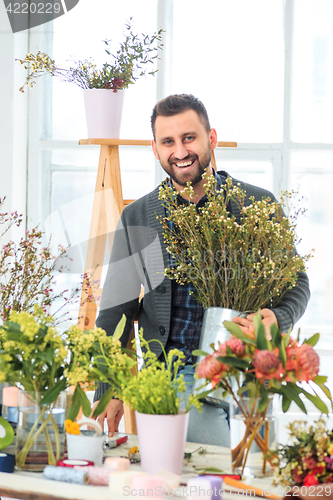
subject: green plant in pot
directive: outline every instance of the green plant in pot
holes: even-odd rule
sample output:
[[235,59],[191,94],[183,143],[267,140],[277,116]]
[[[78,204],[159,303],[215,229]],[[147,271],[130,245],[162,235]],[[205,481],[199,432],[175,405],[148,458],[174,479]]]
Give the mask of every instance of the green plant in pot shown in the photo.
[[[25,84],[32,88],[40,76],[47,75],[60,78],[61,81],[73,83],[84,89],[108,89],[114,92],[125,89],[139,78],[148,74],[154,75],[157,71],[151,68],[158,55],[158,51],[164,47],[161,43],[163,30],[161,29],[151,35],[139,35],[133,32],[131,22],[125,24],[125,40],[119,44],[119,47],[115,54],[111,54],[111,40],[104,40],[107,61],[99,67],[90,59],[81,60],[77,61],[73,60],[68,68],[61,67],[47,54],[41,52],[27,54],[25,58],[19,61],[28,72]],[[24,85],[20,90],[24,92]]]
[[143,364],[140,370],[136,372],[138,360],[135,352],[121,347],[120,339],[127,319],[123,316],[112,336],[107,336],[103,329],[96,328],[82,332],[78,326],[73,326],[66,332],[68,348],[71,353],[71,362],[65,369],[64,374],[68,380],[68,384],[75,387],[72,403],[67,416],[74,421],[81,407],[85,416],[89,416],[91,412],[89,400],[82,389],[82,384],[87,388],[94,388],[96,383],[105,382],[110,385],[109,389],[104,393],[94,411],[92,416],[96,417],[104,411],[113,396],[119,398],[137,411],[148,414],[158,414],[177,415],[180,411],[180,405],[183,404],[186,413],[192,405],[200,409],[201,404],[197,395],[187,394],[183,375],[176,376],[183,364],[184,354],[175,348],[165,356],[165,362],[158,359],[156,355],[150,348],[150,344],[159,340],[146,341],[143,337],[143,331],[139,332],[140,345],[143,351]]
[[[96,417],[104,412],[111,398],[117,397],[135,409],[142,469],[154,474],[160,468],[179,474],[181,473],[190,407],[194,406],[200,410],[201,404],[199,400],[204,395],[186,394],[186,387],[183,374],[177,375],[179,370],[184,366],[184,354],[176,349],[169,352],[164,361],[159,360],[150,347],[157,340],[145,341],[141,330],[138,334],[143,353],[142,366],[136,374],[133,369],[137,367],[137,357],[133,352],[121,348],[120,340],[126,321],[124,315],[112,337],[108,337],[102,330],[98,329],[82,332],[76,327],[72,327],[68,333],[70,349],[73,354],[72,365],[66,369],[65,373],[70,383],[76,386],[68,416],[71,420],[75,419],[80,408],[87,417],[91,413],[90,404],[80,385],[84,382],[106,382],[111,385],[102,396],[92,415]],[[148,429],[149,433],[148,439],[144,432]]]
[[25,84],[20,89],[23,93],[25,85],[32,87],[40,76],[47,75],[58,78],[62,81],[72,83],[82,88],[84,96],[87,126],[89,138],[119,138],[120,128],[125,91],[133,83],[141,77],[155,74],[154,64],[162,47],[162,29],[150,35],[139,35],[133,32],[131,24],[127,23],[125,27],[124,39],[115,53],[111,51],[112,44],[110,40],[104,40],[106,56],[106,61],[101,66],[97,66],[92,59],[77,60],[73,59],[68,67],[64,67],[55,62],[51,57],[41,51],[36,54],[28,54],[20,62],[28,72]]

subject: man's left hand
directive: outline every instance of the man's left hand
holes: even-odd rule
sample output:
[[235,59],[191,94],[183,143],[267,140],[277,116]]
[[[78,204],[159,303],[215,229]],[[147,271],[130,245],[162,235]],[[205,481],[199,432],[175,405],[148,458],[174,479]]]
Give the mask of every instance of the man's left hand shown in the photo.
[[[270,327],[273,323],[274,324],[278,325],[277,319],[274,313],[269,309],[266,308],[259,311],[262,317],[262,322],[265,328],[267,340],[271,340]],[[255,313],[248,315],[244,318],[245,317],[236,317],[232,318],[232,321],[238,324],[241,328],[243,332],[249,334],[253,335],[255,330],[254,323],[253,325],[253,320]]]

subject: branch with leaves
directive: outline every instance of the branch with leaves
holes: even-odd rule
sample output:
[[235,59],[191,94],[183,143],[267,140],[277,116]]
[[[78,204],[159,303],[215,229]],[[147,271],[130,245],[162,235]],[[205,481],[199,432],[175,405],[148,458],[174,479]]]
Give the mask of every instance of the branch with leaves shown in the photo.
[[159,50],[163,49],[162,38],[162,29],[150,35],[140,35],[133,33],[131,22],[125,24],[125,40],[119,44],[119,47],[115,54],[111,54],[111,40],[102,40],[106,46],[105,51],[109,59],[100,68],[90,59],[79,61],[72,60],[69,68],[61,67],[48,55],[39,51],[35,54],[27,54],[25,58],[19,61],[28,72],[25,84],[19,89],[23,93],[25,85],[32,88],[38,78],[45,75],[56,77],[65,82],[73,83],[84,89],[110,89],[114,91],[125,89],[142,76],[155,74],[157,70],[153,69],[154,62],[158,57]]

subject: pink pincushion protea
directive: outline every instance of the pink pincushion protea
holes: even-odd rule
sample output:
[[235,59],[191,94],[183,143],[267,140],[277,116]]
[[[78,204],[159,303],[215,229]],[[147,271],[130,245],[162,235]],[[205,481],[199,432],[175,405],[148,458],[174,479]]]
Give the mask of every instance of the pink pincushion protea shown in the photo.
[[298,380],[302,380],[307,381],[312,380],[318,375],[319,371],[319,364],[320,362],[319,357],[311,345],[304,343],[296,350],[296,361],[298,365],[297,374]]
[[278,357],[279,350],[276,348],[271,351],[267,350],[256,350],[252,363],[255,368],[255,374],[258,379],[265,379],[280,378],[283,373],[282,365]]
[[231,335],[227,342],[227,345],[236,356],[240,358],[244,357],[245,353],[245,344],[239,339]]
[[196,369],[196,372],[199,378],[204,378],[208,380],[212,380],[215,375],[219,374],[228,369],[228,366],[221,362],[216,359],[223,354],[219,351],[217,351],[210,355],[209,355],[200,362]]
[[220,356],[226,356],[227,345],[228,341],[226,341],[224,342],[218,346],[217,352],[218,352]]

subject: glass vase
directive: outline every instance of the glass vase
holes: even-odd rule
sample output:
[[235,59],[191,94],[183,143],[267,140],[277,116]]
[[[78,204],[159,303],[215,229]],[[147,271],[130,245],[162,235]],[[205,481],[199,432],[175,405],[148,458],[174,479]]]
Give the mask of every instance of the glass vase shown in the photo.
[[271,474],[272,470],[270,463],[267,456],[268,451],[277,447],[276,438],[276,425],[275,418],[273,414],[274,398],[269,398],[269,403],[264,411],[259,411],[258,406],[258,398],[241,397],[236,401],[230,401],[230,426],[232,469],[233,471],[249,477],[259,477]]
[[43,394],[41,393],[31,393],[27,391],[20,390],[18,398],[18,421],[16,435],[16,468],[20,470],[38,471],[42,471],[46,465],[56,465],[57,461],[64,457],[65,437],[64,427],[65,415],[66,393],[61,393],[55,402],[47,405],[40,404]]

